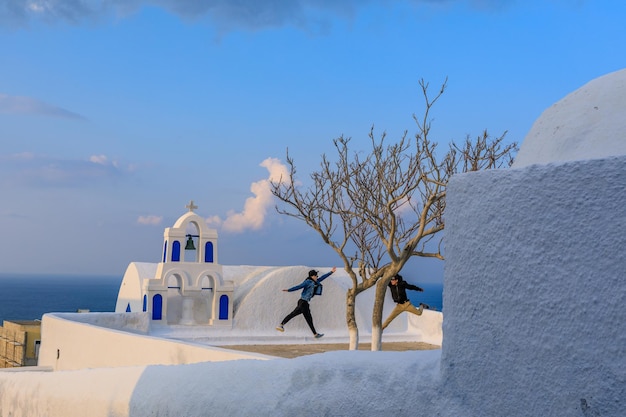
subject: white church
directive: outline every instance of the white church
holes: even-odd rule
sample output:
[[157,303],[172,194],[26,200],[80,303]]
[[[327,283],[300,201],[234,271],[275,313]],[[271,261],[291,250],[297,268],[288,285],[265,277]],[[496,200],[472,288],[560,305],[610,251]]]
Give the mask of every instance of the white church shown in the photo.
[[162,261],[158,264],[133,262],[127,268],[119,291],[115,312],[148,312],[152,321],[167,324],[220,326],[232,327],[234,286],[232,281],[224,279],[222,267],[218,261],[218,232],[207,227],[206,220],[193,211],[198,208],[192,201],[185,207],[189,210],[177,220],[173,226],[165,229],[164,234]]

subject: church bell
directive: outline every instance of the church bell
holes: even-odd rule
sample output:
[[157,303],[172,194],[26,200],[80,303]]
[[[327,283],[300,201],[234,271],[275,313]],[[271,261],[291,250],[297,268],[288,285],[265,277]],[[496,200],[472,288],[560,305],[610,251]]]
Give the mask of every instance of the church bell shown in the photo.
[[185,250],[194,250],[196,249],[194,243],[194,242],[191,236],[188,236],[188,239],[186,243]]

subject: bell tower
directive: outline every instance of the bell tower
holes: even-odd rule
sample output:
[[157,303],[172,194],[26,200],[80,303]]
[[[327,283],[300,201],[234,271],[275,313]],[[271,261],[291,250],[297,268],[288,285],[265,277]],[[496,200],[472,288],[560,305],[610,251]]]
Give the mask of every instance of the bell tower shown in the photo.
[[218,235],[216,230],[208,228],[205,220],[194,212],[197,207],[192,200],[186,207],[189,210],[175,222],[174,227],[166,228],[164,232],[163,257],[162,263],[188,262],[190,251],[194,258],[191,262],[211,264],[218,264],[217,249],[217,245]]
[[216,230],[208,227],[204,218],[194,212],[198,207],[192,200],[185,207],[189,210],[179,218],[173,226],[164,229],[162,260],[157,264],[155,278],[143,280],[143,301],[144,311],[148,311],[153,322],[170,325],[189,325],[232,326],[233,301],[233,282],[223,280],[222,266],[218,262],[218,235]]

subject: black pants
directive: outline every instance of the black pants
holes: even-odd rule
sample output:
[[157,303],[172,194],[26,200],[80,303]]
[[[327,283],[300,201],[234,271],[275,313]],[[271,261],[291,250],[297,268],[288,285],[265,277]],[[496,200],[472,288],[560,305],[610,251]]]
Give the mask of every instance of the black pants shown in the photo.
[[296,308],[284,318],[281,324],[284,325],[292,319],[298,315],[303,314],[306,321],[314,335],[317,333],[314,327],[312,316],[310,311],[309,304],[306,300],[300,299],[299,298],[298,303]]

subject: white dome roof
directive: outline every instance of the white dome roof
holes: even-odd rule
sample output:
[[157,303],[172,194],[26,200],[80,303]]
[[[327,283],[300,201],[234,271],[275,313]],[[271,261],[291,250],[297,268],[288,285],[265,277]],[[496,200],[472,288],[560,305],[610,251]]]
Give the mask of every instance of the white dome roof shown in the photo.
[[536,121],[522,143],[513,165],[514,169],[534,164],[603,158],[609,156],[626,155],[626,68],[595,79],[565,97],[546,110]]

